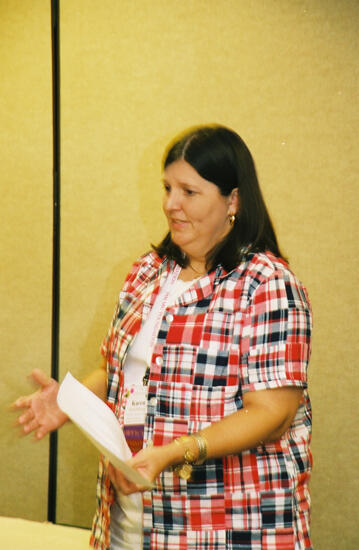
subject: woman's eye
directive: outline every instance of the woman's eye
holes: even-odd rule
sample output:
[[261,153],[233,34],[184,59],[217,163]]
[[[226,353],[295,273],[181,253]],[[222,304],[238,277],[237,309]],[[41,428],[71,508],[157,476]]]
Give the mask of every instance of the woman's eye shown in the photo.
[[163,184],[164,191],[167,193],[170,191],[170,186],[167,184]]
[[195,194],[195,191],[194,191],[190,189],[185,189],[185,194],[191,196]]

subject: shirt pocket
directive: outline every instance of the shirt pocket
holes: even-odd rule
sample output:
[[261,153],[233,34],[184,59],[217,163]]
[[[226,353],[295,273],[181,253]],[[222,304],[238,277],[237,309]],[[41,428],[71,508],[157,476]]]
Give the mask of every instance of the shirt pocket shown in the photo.
[[[210,530],[217,531],[246,531],[259,533],[263,525],[263,515],[260,494],[255,492],[238,492],[230,493],[224,492],[213,494],[179,494],[175,495],[171,494],[162,495],[153,490],[152,499],[153,527],[164,531],[172,529],[177,532]],[[172,514],[164,514],[165,510],[171,510]]]
[[194,385],[190,384],[183,384],[160,381],[155,387],[155,393],[151,395],[151,400],[154,404],[151,413],[154,417],[154,423],[163,422],[171,422],[175,419],[186,421],[188,424],[188,431],[197,431],[210,423],[218,421],[241,408],[241,400],[238,394],[238,386],[219,386],[215,387]]
[[[238,346],[230,346],[224,349],[212,345],[208,347],[195,346],[187,344],[168,344],[163,346],[160,353],[161,357],[156,359],[155,363],[160,365],[160,372],[156,373],[158,379],[168,382],[181,383],[210,387],[223,386],[240,386],[240,350]],[[155,364],[155,370],[159,369]]]
[[294,501],[293,492],[288,489],[274,489],[274,490],[262,492],[260,500],[261,502],[261,508],[262,528],[267,530],[290,529],[293,527],[294,515]]
[[235,317],[234,314],[219,310],[213,310],[203,313],[188,315],[182,315],[170,314],[166,316],[168,324],[168,330],[166,340],[166,344],[178,344],[185,343],[189,345],[198,346],[205,349],[212,348],[224,350],[233,342],[234,326]]
[[263,492],[260,497],[261,505],[262,541],[262,550],[269,550],[273,548],[293,549],[295,546],[294,523],[295,518],[294,509],[294,500],[292,491],[283,489],[275,489],[275,490]]
[[161,445],[165,445],[172,442],[176,438],[184,435],[188,435],[188,420],[181,418],[169,418],[161,416],[155,415],[153,422],[153,437],[152,441],[155,446]]

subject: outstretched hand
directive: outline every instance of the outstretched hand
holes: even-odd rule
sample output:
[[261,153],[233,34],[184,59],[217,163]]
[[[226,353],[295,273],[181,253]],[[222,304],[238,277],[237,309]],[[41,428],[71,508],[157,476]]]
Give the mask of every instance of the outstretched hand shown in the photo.
[[34,431],[36,439],[40,440],[48,433],[57,429],[65,423],[68,419],[67,415],[63,413],[57,404],[57,397],[59,386],[58,382],[39,369],[34,369],[31,374],[32,379],[41,387],[37,391],[29,395],[18,398],[12,405],[12,410],[25,409],[18,419],[18,424],[22,425],[22,430],[24,434],[28,434]]

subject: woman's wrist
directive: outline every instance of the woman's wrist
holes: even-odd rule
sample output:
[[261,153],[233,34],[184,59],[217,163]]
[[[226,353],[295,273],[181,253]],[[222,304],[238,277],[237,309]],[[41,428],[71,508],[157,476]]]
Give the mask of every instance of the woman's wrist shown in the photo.
[[175,473],[181,478],[186,480],[190,479],[194,465],[202,464],[206,460],[207,454],[207,440],[203,435],[199,433],[178,437],[170,444],[172,452],[173,452],[171,464]]

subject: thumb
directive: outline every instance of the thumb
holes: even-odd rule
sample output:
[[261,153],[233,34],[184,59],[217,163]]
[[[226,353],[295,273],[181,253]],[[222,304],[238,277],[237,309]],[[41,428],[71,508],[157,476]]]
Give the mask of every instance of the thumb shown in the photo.
[[45,372],[37,368],[32,371],[30,375],[34,382],[43,387],[49,386],[53,380],[52,378],[48,376]]

